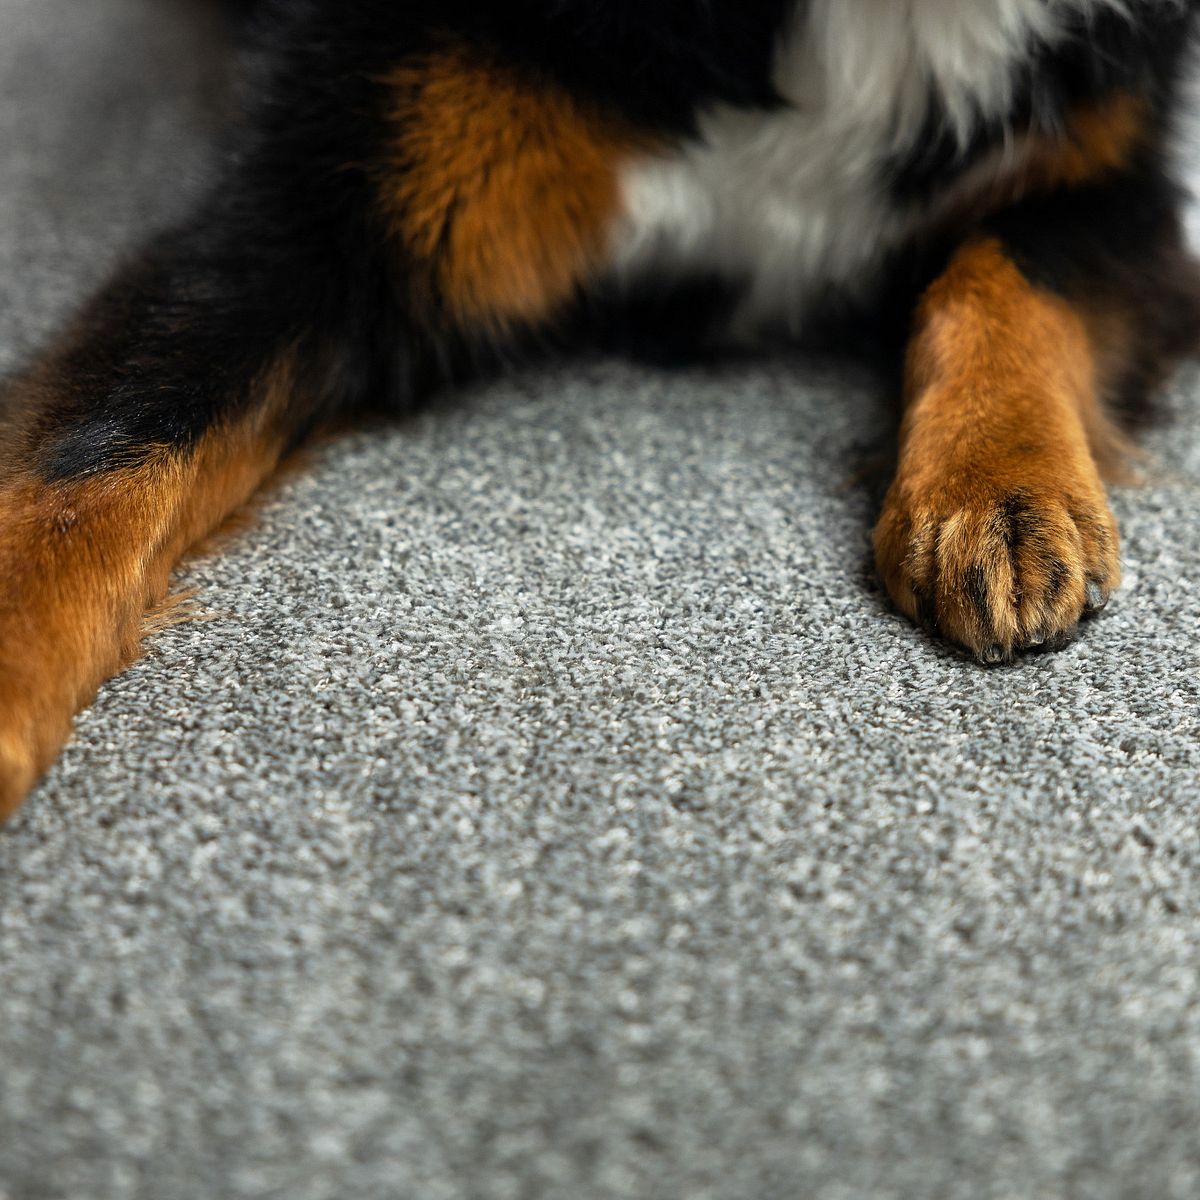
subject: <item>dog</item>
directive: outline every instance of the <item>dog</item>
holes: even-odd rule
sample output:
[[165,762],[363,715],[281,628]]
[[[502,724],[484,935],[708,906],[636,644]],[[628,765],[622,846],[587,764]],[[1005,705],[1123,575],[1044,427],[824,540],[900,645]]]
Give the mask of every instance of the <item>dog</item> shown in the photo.
[[1172,140],[1198,0],[479,0],[256,0],[244,111],[204,199],[186,222],[156,238],[98,292],[59,339],[5,387],[0,410],[0,815],[13,811],[68,738],[74,714],[138,652],[146,612],[164,600],[176,561],[246,501],[304,439],[369,407],[399,411],[444,385],[598,329],[615,314],[669,313],[698,346],[752,344],[803,333],[831,314],[883,313],[906,330],[897,468],[873,537],[878,570],[896,607],[989,665],[1062,640],[1119,585],[1119,540],[1102,481],[1123,457],[1119,415],[1140,405],[1200,331],[1200,278],[1184,244]]

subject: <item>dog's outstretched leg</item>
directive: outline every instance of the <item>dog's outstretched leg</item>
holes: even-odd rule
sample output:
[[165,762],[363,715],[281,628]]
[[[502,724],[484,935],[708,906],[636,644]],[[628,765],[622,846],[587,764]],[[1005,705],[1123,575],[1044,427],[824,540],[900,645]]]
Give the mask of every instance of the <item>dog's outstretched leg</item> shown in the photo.
[[874,536],[879,569],[896,606],[990,663],[1003,662],[1022,649],[1057,644],[1069,636],[1081,616],[1104,606],[1120,578],[1118,533],[1101,477],[1120,462],[1124,440],[1108,413],[1142,404],[1163,371],[1197,344],[1200,286],[1180,231],[1177,194],[1165,180],[1132,172],[1019,205],[999,214],[960,247],[918,308],[908,359],[907,393],[898,469]]
[[247,499],[276,466],[281,455],[332,402],[334,359],[303,335],[306,318],[283,293],[287,281],[254,276],[253,251],[241,257],[219,225],[202,222],[162,241],[97,297],[58,346],[4,392],[0,436],[0,817],[10,812],[57,753],[79,708],[88,702],[101,682],[137,656],[145,611],[167,594],[169,572],[182,554]]
[[231,143],[206,199],[187,222],[154,240],[104,287],[45,354],[0,391],[0,817],[12,811],[67,738],[74,715],[105,679],[136,657],[146,610],[164,598],[175,562],[252,494],[287,452],[319,425],[370,399],[383,403],[411,394],[416,377],[429,370],[436,318],[418,322],[414,298],[402,295],[400,249],[387,246],[382,221],[373,223],[374,183],[366,163],[369,138],[338,112],[338,100],[356,110],[372,83],[353,81],[342,86],[286,59]]
[[1064,301],[1033,288],[994,239],[966,245],[922,303],[909,360],[908,395],[899,470],[875,535],[880,567],[896,603],[912,617],[924,619],[989,663],[1001,661],[1021,647],[1045,642],[1070,630],[1086,607],[1100,607],[1119,580],[1118,535],[1093,454],[1094,440],[1101,432],[1094,353],[1084,321]]
[[390,407],[547,327],[605,265],[609,233],[618,210],[618,165],[641,142],[539,72],[505,63],[449,36],[403,30],[388,5],[355,21],[307,16],[272,42],[280,64],[211,198],[191,222],[155,243],[96,298],[57,346],[7,389],[0,404],[0,817],[12,811],[61,748],[75,715],[103,681],[136,656],[145,610],[163,598],[176,560],[251,495],[289,449],[321,423],[368,403]]

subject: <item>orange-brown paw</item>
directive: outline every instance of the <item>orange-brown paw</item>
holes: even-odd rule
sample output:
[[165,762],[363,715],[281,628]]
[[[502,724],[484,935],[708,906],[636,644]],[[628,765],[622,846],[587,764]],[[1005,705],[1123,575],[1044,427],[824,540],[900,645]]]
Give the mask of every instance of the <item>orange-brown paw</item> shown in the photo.
[[1043,478],[1021,485],[967,476],[919,490],[898,478],[890,491],[875,533],[876,563],[890,594],[901,611],[971,651],[984,663],[1006,662],[1018,650],[1059,644],[1066,639],[1084,614],[1103,608],[1120,579],[1118,528],[1097,481],[1073,487],[1071,481]]

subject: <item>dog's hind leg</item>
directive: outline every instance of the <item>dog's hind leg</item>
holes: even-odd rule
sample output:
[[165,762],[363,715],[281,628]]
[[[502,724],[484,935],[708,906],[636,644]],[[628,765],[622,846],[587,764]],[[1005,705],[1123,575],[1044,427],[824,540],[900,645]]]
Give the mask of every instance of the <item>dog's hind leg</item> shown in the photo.
[[137,656],[145,611],[167,595],[169,572],[183,553],[251,495],[287,450],[336,400],[339,351],[318,344],[286,297],[272,294],[287,281],[252,280],[232,266],[234,249],[202,224],[165,240],[112,284],[80,317],[74,331],[3,393],[0,435],[0,817],[13,809],[66,740],[74,713],[90,700],[100,683]]
[[391,406],[547,328],[604,265],[617,209],[619,163],[639,142],[544,78],[442,37],[392,53],[396,21],[388,16],[376,30],[344,22],[298,32],[225,174],[193,221],[155,243],[92,302],[66,337],[6,392],[0,412],[0,815],[11,812],[60,749],[76,714],[103,681],[136,656],[145,611],[165,596],[173,564],[257,489],[288,449],[321,423],[372,402]]
[[433,355],[432,321],[419,328],[371,224],[371,185],[365,171],[345,168],[357,150],[353,134],[314,99],[283,111],[284,82],[271,85],[194,217],[152,242],[89,303],[57,343],[0,392],[0,816],[11,811],[57,753],[79,708],[90,701],[98,685],[137,655],[145,611],[166,596],[170,571],[181,555],[240,505],[311,430],[370,399],[409,394]]

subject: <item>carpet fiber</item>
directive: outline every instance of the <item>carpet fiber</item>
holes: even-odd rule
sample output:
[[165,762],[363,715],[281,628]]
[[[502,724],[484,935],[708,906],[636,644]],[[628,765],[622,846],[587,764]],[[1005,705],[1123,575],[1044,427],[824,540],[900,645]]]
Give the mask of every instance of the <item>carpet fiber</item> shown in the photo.
[[[1114,497],[1125,535],[1126,587],[1071,649],[990,671],[929,640],[889,610],[869,570],[869,540],[889,412],[876,382],[846,364],[797,357],[669,374],[606,360],[534,371],[459,395],[414,421],[346,436],[270,492],[249,528],[182,572],[211,617],[157,634],[144,661],[105,688],[58,765],[0,838],[0,1199],[5,1200],[384,1200],[414,1200],[1177,1197],[1200,1194],[1200,374],[1184,372],[1149,443],[1152,481]],[[146,228],[171,218],[194,192],[224,96],[226,36],[207,4],[180,0],[0,0],[0,367],[18,363]]]

